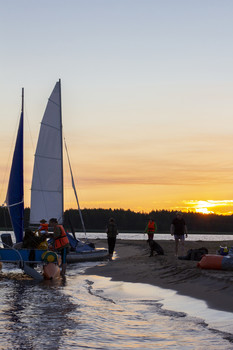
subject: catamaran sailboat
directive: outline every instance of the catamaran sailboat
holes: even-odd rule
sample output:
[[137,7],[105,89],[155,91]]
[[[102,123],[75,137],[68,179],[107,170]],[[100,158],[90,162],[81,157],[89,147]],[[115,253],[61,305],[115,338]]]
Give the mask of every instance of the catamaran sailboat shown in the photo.
[[[55,86],[48,101],[47,106],[42,121],[36,151],[34,165],[31,193],[30,224],[39,226],[40,219],[48,220],[53,217],[58,219],[59,224],[63,224],[64,204],[63,169],[63,147],[62,124],[61,99],[61,83],[59,79]],[[23,197],[24,193],[23,184],[23,121],[24,93],[22,90],[22,107],[18,131],[12,163],[6,200],[14,232],[16,242],[16,246],[10,247],[5,242],[4,248],[0,248],[0,261],[5,262],[14,262],[19,263],[21,268],[28,274],[40,280],[39,273],[28,265],[34,264],[44,264],[49,262],[56,263],[54,256],[48,257],[47,251],[35,249],[33,262],[30,256],[31,249],[18,249],[23,239],[24,233],[23,229],[24,225],[24,204]],[[67,234],[72,248],[67,257],[67,262],[91,261],[105,259],[108,255],[107,250],[103,248],[99,249],[94,248],[88,241],[84,242],[78,239],[74,235]],[[75,186],[69,157],[67,153],[72,183],[79,211],[83,229],[86,235],[86,232]]]
[[[23,152],[24,116],[24,89],[22,89],[22,105],[20,119],[11,168],[6,199],[6,204],[8,208],[12,224],[16,242],[15,248],[13,246],[10,234],[2,234],[1,237],[3,241],[3,248],[0,248],[0,261],[8,263],[18,263],[19,267],[23,269],[30,276],[38,280],[43,280],[44,278],[53,278],[59,275],[60,271],[58,265],[58,259],[55,253],[54,258],[50,262],[44,258],[46,251],[41,250],[23,249],[17,249],[16,246],[21,247],[24,233],[23,231],[24,225],[24,183]],[[33,268],[35,264],[41,264],[43,267],[43,272],[39,273]]]
[[[41,124],[38,141],[36,149],[31,192],[30,225],[38,225],[41,219],[45,219],[47,222],[51,218],[56,218],[59,224],[63,224],[64,210],[64,192],[63,169],[63,146],[62,123],[61,92],[61,81],[59,80],[55,85],[48,102]],[[67,262],[70,263],[72,262],[100,260],[106,258],[108,254],[107,250],[103,248],[97,249],[90,243],[86,240],[84,242],[76,238],[74,231],[72,235],[67,233],[71,246],[71,250],[67,257]],[[68,152],[66,144],[64,143],[68,161],[72,185],[78,208],[83,231],[86,237],[86,231],[79,203]]]

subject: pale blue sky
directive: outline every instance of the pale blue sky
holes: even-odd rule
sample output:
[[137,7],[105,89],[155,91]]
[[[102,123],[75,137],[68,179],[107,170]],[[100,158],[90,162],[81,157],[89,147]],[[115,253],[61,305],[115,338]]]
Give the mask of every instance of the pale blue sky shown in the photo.
[[[99,201],[99,206],[132,208],[136,210],[182,207],[182,200],[225,200],[233,198],[233,136],[233,2],[224,0],[153,0],[86,0],[6,1],[0,0],[1,75],[0,84],[1,120],[4,130],[0,143],[0,152],[2,172],[8,150],[12,144],[20,108],[21,86],[25,88],[25,108],[34,144],[47,99],[56,81],[60,78],[62,82],[63,120],[65,134],[79,181],[82,202],[86,207],[93,206]],[[30,170],[25,191],[30,189]]]

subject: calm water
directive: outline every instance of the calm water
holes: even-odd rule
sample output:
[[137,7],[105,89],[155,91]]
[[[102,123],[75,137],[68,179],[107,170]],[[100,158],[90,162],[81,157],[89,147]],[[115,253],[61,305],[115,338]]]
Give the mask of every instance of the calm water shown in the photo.
[[48,282],[37,283],[33,281],[22,279],[21,270],[15,269],[10,272],[7,264],[3,269],[0,282],[0,349],[25,349],[36,350],[47,349],[52,350],[63,349],[172,349],[233,349],[233,327],[232,322],[233,314],[209,309],[204,302],[178,295],[173,290],[165,290],[149,285],[118,282],[113,282],[106,278],[94,276],[85,276],[83,273],[88,266],[93,266],[96,262],[68,265],[66,280],[57,282]]
[[36,283],[30,280],[22,280],[20,270],[16,269],[10,274],[7,267],[3,268],[2,274],[6,277],[0,281],[0,349],[39,349],[107,349],[204,349],[208,347],[212,349],[233,349],[233,329],[232,320],[233,314],[214,310],[208,309],[205,303],[194,299],[177,295],[174,291],[162,289],[148,285],[117,282],[113,282],[106,278],[94,276],[86,276],[82,274],[87,266],[91,266],[95,263],[69,265],[65,281]]
[[[233,235],[221,234],[189,234],[187,240],[192,241],[222,241],[233,240]],[[146,235],[142,233],[119,233],[118,238],[118,239],[127,240],[142,240],[147,239],[147,235]],[[88,233],[88,237],[90,240],[93,239],[106,239],[106,233],[100,232],[101,233],[91,232],[93,233]],[[156,233],[155,235],[155,239],[158,240],[169,240],[174,239],[170,234]],[[81,239],[85,237],[84,233],[78,231],[77,236],[77,237]]]
[[[233,240],[233,234],[230,234],[221,233],[217,234],[189,234],[187,240],[192,241],[222,241]],[[86,237],[86,235],[82,232],[76,232],[76,237],[80,239],[87,238],[91,241],[93,239],[106,239],[106,233],[104,232],[88,232]],[[118,239],[127,240],[145,240],[147,239],[147,235],[142,233],[119,233],[118,238]],[[169,240],[174,239],[170,234],[158,233],[155,234],[155,239],[160,240]],[[15,238],[13,232],[9,231],[6,233],[10,233],[12,237],[12,241],[15,242]],[[0,230],[0,235],[5,232],[1,231]]]

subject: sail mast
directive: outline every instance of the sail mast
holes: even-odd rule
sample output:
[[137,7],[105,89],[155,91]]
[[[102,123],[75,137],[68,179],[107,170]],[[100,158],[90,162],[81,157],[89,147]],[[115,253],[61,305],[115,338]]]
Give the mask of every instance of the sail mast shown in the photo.
[[64,186],[63,163],[63,138],[62,115],[62,109],[61,92],[61,79],[59,79],[59,92],[60,110],[60,124],[61,142],[61,172],[62,182],[61,180],[62,188],[62,220],[64,220]]
[[22,88],[22,100],[21,113],[24,114],[24,88]]

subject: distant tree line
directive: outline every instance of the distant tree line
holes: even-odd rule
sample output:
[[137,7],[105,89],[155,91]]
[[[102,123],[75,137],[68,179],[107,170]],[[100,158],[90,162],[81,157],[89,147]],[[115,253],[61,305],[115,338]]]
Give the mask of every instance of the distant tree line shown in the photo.
[[[110,217],[112,217],[116,220],[119,231],[124,232],[132,231],[137,232],[144,232],[148,220],[152,217],[155,221],[158,228],[158,232],[170,232],[170,226],[172,221],[176,214],[176,211],[158,210],[147,213],[135,212],[130,210],[116,209],[83,209],[82,214],[87,231],[101,231],[105,230],[106,225]],[[184,214],[184,218],[188,227],[188,231],[196,233],[201,232],[222,232],[233,233],[233,215],[227,216],[212,214],[207,214],[209,215],[198,213],[189,212]],[[77,210],[69,210],[65,212],[64,221],[64,226],[69,227],[69,218],[73,225],[77,231],[81,230],[81,221]]]
[[[116,221],[120,232],[143,232],[150,217],[151,217],[156,221],[158,228],[158,232],[162,232],[164,233],[169,232],[171,222],[177,212],[174,211],[158,210],[147,213],[135,212],[130,210],[116,209],[83,209],[82,214],[85,225],[87,231],[98,231],[103,232],[110,217],[113,217]],[[220,232],[233,233],[233,215],[227,216],[212,214],[207,214],[209,215],[198,213],[189,212],[184,214],[184,218],[188,227],[188,231],[193,233],[204,232],[212,232],[216,233]],[[73,229],[76,231],[82,231],[82,226],[78,210],[70,209],[64,212],[64,226],[68,229]],[[7,208],[0,208],[0,227],[4,229],[11,229],[11,224]],[[30,209],[25,207],[24,216],[24,220],[25,228],[29,226]]]

